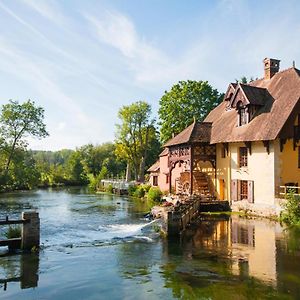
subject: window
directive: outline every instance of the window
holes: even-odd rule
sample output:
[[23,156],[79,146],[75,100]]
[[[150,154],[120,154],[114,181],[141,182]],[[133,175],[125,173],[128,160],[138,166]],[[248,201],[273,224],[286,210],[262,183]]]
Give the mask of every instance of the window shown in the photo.
[[239,167],[247,167],[248,165],[248,152],[247,147],[240,147],[239,150]]
[[169,175],[166,175],[166,183],[169,183]]
[[153,176],[153,186],[158,186],[158,176]]
[[248,199],[248,181],[244,180],[241,180],[240,185],[240,200]]
[[248,123],[248,113],[246,109],[247,108],[240,108],[239,111],[239,126],[240,126],[244,125]]

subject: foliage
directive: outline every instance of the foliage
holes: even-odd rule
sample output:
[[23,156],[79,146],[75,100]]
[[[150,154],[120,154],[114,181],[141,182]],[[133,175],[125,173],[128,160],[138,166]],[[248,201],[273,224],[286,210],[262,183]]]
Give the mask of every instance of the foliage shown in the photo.
[[142,185],[137,185],[135,191],[133,192],[133,196],[138,198],[142,198],[144,197],[147,192],[148,194],[148,192],[151,187],[151,185],[145,184],[140,184]]
[[142,198],[144,197],[146,192],[145,191],[142,185],[138,185],[136,189],[133,196],[138,198]]
[[154,125],[155,121],[151,117],[151,108],[149,104],[141,100],[130,105],[122,107],[119,111],[118,116],[121,122],[121,123],[117,125],[116,142],[116,153],[118,157],[125,160],[132,166],[134,173],[134,177],[136,181],[143,182],[147,158],[149,154],[151,147],[157,148],[158,142],[157,134]]
[[106,178],[108,174],[108,170],[106,166],[102,166],[102,168],[100,172],[97,176],[92,175],[94,174],[89,174],[89,187],[95,191],[99,189],[100,184],[101,180]]
[[172,87],[170,91],[165,91],[165,93],[159,101],[160,106],[158,111],[160,122],[160,137],[162,142],[164,143],[175,135],[179,133],[193,122],[194,118],[198,121],[203,121],[208,113],[221,102],[223,95],[218,92],[217,89],[212,88],[207,81],[193,81],[189,80],[187,81],[180,81]]
[[125,161],[117,158],[115,152],[116,147],[115,144],[108,142],[110,143],[104,143],[100,145],[94,145],[90,144],[83,146],[79,149],[82,155],[82,162],[84,166],[86,174],[92,173],[95,176],[97,176],[103,167],[104,165],[108,171],[106,175],[110,174],[112,176],[116,176],[121,175],[124,171],[126,167]]
[[160,201],[162,196],[162,194],[161,190],[157,187],[151,187],[148,192],[147,196],[149,200],[156,201]]
[[67,165],[69,180],[70,183],[74,185],[83,185],[87,183],[88,182],[87,175],[85,172],[82,162],[82,157],[80,152],[78,151],[74,151],[76,152],[73,152],[68,161]]
[[21,237],[21,227],[19,226],[9,226],[7,232],[6,231],[5,235],[7,239],[17,238]]
[[135,192],[137,189],[138,185],[129,185],[128,190],[128,195],[130,196],[134,196]]
[[110,183],[106,188],[106,192],[111,193],[113,193],[113,187]]
[[29,100],[20,105],[17,101],[11,101],[7,104],[1,107],[0,122],[0,191],[7,191],[21,189],[30,189],[38,186],[42,187],[66,185],[83,185],[90,182],[93,189],[97,187],[101,179],[111,176],[125,176],[126,161],[118,158],[115,153],[116,145],[112,143],[105,143],[101,145],[95,145],[89,144],[75,150],[64,149],[59,151],[27,151],[26,137],[35,137],[40,138],[48,136],[44,122],[43,124],[44,111],[41,107],[37,107],[33,101]]
[[[249,79],[245,76],[243,76],[239,79],[234,80],[237,82],[235,83],[238,83],[247,84],[253,81],[255,80],[253,79],[255,78],[251,77]],[[258,79],[257,77],[256,80]]]
[[298,195],[294,195],[294,193],[288,193],[286,198],[286,202],[283,205],[284,210],[281,215],[281,220],[287,224],[290,225],[300,225],[300,198]]
[[5,164],[3,172],[4,177],[8,176],[10,166],[16,151],[16,149],[26,149],[26,141],[23,139],[28,136],[34,137],[41,138],[48,136],[48,132],[46,130],[46,126],[43,122],[44,116],[44,109],[40,107],[37,107],[33,101],[29,100],[20,105],[18,101],[10,100],[8,104],[3,105],[2,108],[0,118],[0,131],[1,139],[5,141],[5,145],[3,148],[4,152],[2,153],[6,154],[5,160]]

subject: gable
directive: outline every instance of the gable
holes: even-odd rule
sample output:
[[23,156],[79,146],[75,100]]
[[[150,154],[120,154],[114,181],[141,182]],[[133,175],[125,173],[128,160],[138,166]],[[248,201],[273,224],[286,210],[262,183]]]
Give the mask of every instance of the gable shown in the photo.
[[[228,102],[224,101],[207,115],[205,122],[212,122],[211,143],[248,141],[273,140],[277,138],[284,125],[293,111],[300,98],[300,71],[294,68],[291,68],[277,73],[269,80],[260,79],[253,82],[246,86],[239,84],[244,93],[243,97],[236,91],[236,99],[241,99],[245,104],[247,100],[250,103],[256,103],[259,107],[252,121],[244,126],[237,127],[237,112],[234,108],[230,110],[226,109]],[[235,99],[235,104],[237,103]]]

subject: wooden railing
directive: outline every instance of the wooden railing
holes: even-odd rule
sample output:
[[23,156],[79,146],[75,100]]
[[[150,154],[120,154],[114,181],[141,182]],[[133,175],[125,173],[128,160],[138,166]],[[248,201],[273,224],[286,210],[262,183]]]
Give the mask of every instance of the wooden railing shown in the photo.
[[279,195],[281,196],[285,196],[289,193],[293,193],[295,195],[300,195],[300,187],[296,186],[280,186],[279,189],[280,187]]

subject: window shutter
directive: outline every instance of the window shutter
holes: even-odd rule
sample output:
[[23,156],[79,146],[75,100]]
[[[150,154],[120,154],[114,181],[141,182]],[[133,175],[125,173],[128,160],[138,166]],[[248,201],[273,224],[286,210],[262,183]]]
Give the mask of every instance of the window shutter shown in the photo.
[[250,180],[248,182],[248,202],[250,203],[254,203],[254,181]]
[[231,182],[231,201],[237,201],[238,199],[238,180],[234,179],[232,179]]
[[237,180],[237,201],[242,200],[241,197],[241,180]]

